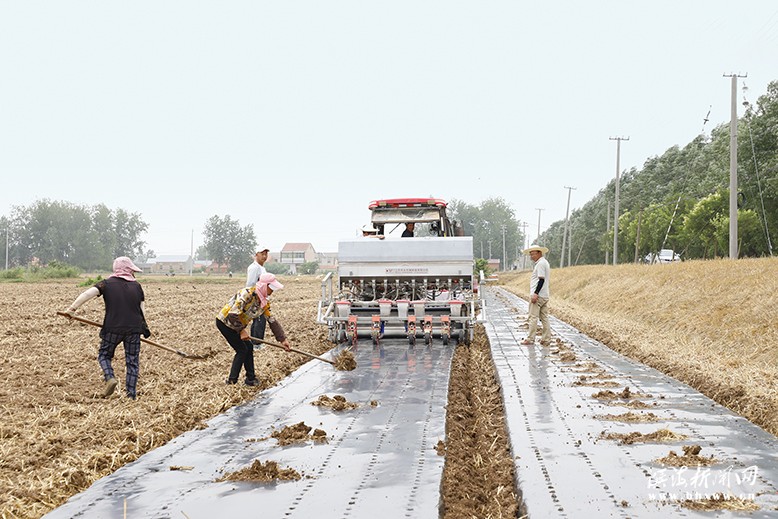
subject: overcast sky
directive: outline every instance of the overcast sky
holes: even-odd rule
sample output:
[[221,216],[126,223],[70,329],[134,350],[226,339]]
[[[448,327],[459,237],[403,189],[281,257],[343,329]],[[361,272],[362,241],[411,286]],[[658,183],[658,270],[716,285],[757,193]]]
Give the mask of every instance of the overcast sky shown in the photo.
[[778,3],[774,0],[527,1],[322,0],[300,1],[81,1],[53,2],[0,0],[0,133],[0,215],[43,198],[89,205],[101,203],[141,214],[150,227],[144,239],[157,254],[188,254],[193,230],[195,248],[202,243],[203,224],[211,215],[229,216],[253,227],[258,238],[276,252],[287,242],[311,242],[319,252],[332,251],[369,219],[368,202],[378,198],[432,196],[477,204],[490,197],[503,197],[529,226],[530,240],[536,237],[539,207],[542,229],[565,216],[566,186],[573,186],[571,208],[581,207],[616,175],[616,145],[609,137],[631,137],[621,145],[621,169],[640,167],[649,158],[730,120],[730,81],[723,73],[747,73],[745,94],[752,103],[778,75]]

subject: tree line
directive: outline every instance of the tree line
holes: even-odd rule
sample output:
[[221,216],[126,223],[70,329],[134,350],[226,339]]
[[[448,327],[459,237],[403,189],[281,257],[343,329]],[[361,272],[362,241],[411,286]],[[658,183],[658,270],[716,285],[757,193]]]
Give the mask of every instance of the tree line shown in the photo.
[[524,242],[524,233],[520,226],[520,222],[516,219],[514,209],[501,197],[494,197],[486,200],[477,205],[472,205],[460,200],[452,200],[448,205],[449,216],[460,223],[463,227],[465,235],[473,237],[473,250],[475,258],[492,259],[499,259],[503,269],[509,268],[521,254]]
[[[10,216],[0,216],[0,252],[3,256],[0,266],[18,267],[55,264],[76,267],[85,271],[110,270],[114,257],[127,256],[142,262],[156,256],[155,251],[145,249],[146,243],[142,237],[149,227],[140,213],[132,213],[120,208],[112,210],[103,204],[93,205],[79,205],[64,201],[54,201],[43,199],[26,206],[13,206]],[[204,244],[198,250],[198,259],[208,259],[228,266],[231,271],[239,272],[245,269],[255,252],[256,236],[252,225],[242,226],[228,215],[221,217],[214,215],[207,220],[203,234]],[[279,266],[275,270],[285,270],[286,266]]]
[[[715,128],[708,138],[702,134],[683,147],[674,146],[659,156],[649,158],[640,169],[634,168],[624,173],[620,182],[620,205],[618,247],[618,263],[638,261],[663,248],[673,249],[687,259],[715,258],[728,255],[730,130],[727,122]],[[740,257],[772,256],[776,251],[775,239],[778,228],[778,82],[770,82],[766,94],[759,97],[754,105],[746,103],[745,114],[737,121],[738,175],[738,249]],[[570,215],[572,264],[602,264],[609,253],[612,262],[615,183],[615,178],[592,199]],[[549,260],[558,263],[563,239],[564,221],[556,221],[541,235],[539,241],[550,249]]]
[[142,254],[145,242],[140,238],[149,226],[138,213],[131,213],[123,209],[111,209],[103,204],[90,206],[43,199],[26,206],[14,206],[9,216],[0,217],[0,241],[3,245],[3,256],[7,250],[6,262],[11,267],[35,264],[47,265],[53,262],[77,267],[86,270],[109,269],[114,258],[120,256],[135,257]]

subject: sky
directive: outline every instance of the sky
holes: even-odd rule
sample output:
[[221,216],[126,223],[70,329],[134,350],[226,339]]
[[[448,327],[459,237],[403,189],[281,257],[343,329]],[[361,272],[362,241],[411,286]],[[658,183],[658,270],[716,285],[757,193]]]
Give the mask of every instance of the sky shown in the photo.
[[54,2],[0,0],[0,216],[44,198],[84,205],[102,204],[140,214],[150,227],[143,238],[155,254],[187,254],[202,244],[205,221],[216,214],[252,226],[259,241],[276,252],[287,242],[311,242],[318,252],[332,252],[369,220],[368,203],[374,199],[429,196],[475,204],[501,196],[527,225],[530,242],[553,222],[564,219],[569,186],[571,211],[591,200],[616,174],[616,137],[630,137],[621,143],[620,169],[641,168],[646,160],[730,120],[731,73],[740,73],[738,98],[754,102],[778,76],[778,3],[773,0],[667,0],[423,1],[318,0],[302,1],[82,1]]

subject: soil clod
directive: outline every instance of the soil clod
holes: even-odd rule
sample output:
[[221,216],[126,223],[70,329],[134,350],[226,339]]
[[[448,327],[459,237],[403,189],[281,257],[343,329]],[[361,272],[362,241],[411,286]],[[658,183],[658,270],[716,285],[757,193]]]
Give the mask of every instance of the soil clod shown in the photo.
[[326,432],[320,429],[315,429],[313,433],[309,434],[312,428],[303,422],[284,427],[283,429],[273,432],[270,437],[277,438],[279,446],[285,446],[297,443],[303,443],[312,439],[315,443],[323,443],[327,441],[327,436]]
[[645,443],[668,442],[684,440],[687,436],[672,431],[667,429],[660,429],[651,433],[645,434],[639,432],[623,433],[606,433],[604,430],[601,434],[601,438],[611,440],[617,440],[620,445],[629,445],[637,443]]
[[278,463],[274,461],[268,460],[264,464],[258,460],[255,460],[252,465],[243,469],[227,474],[216,480],[217,482],[224,481],[250,481],[267,483],[276,480],[282,480],[289,481],[301,479],[301,475],[295,470],[290,468],[279,468]]
[[318,400],[311,402],[311,405],[330,408],[335,411],[340,411],[349,410],[357,408],[359,404],[353,402],[349,402],[346,398],[341,395],[334,395],[332,398],[327,395],[320,395]]
[[700,456],[702,448],[698,445],[682,446],[683,455],[679,455],[674,451],[670,451],[669,455],[654,461],[663,465],[677,467],[686,467],[709,466],[718,462],[712,455],[710,457]]
[[342,371],[350,371],[355,370],[357,366],[355,358],[353,354],[349,350],[345,350],[335,357],[335,366],[337,370]]

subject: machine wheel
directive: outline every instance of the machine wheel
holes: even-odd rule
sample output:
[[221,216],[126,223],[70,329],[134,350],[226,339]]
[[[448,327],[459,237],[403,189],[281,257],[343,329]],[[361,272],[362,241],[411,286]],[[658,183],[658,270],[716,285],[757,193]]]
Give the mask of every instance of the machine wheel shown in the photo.
[[447,335],[443,335],[442,340],[443,345],[446,346],[449,344],[449,336]]
[[432,344],[432,334],[428,332],[429,333],[425,333],[424,337],[425,341],[425,344],[430,345]]
[[337,343],[344,343],[347,341],[347,337],[345,329],[341,329],[337,331]]
[[408,335],[409,345],[414,346],[416,342],[416,338],[415,335]]

